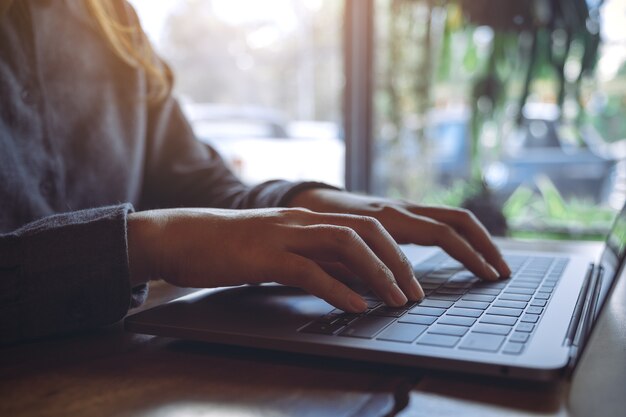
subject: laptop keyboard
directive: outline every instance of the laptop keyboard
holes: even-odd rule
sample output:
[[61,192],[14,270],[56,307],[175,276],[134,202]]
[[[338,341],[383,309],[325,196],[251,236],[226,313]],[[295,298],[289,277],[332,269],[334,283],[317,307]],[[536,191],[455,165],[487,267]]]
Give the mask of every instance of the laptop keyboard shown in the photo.
[[418,303],[410,303],[398,308],[386,306],[372,294],[364,295],[368,305],[367,311],[360,314],[350,314],[337,309],[301,328],[302,332],[328,335],[334,337],[350,337],[447,348],[519,355],[524,351],[568,262],[567,258],[542,256],[504,256],[512,271],[512,279],[494,282],[481,281],[459,263],[442,252],[415,266],[415,273],[426,294],[425,299]]

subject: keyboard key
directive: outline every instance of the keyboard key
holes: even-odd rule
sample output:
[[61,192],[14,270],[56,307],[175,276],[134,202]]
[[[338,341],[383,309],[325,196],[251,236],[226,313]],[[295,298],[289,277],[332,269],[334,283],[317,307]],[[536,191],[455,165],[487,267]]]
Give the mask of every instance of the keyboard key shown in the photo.
[[468,292],[472,294],[495,295],[498,295],[501,291],[501,289],[485,288],[473,288]]
[[534,323],[538,323],[537,322],[540,316],[535,314],[525,314],[521,319],[522,322]]
[[430,295],[429,294],[429,299],[436,299],[441,300],[450,301],[454,302],[459,300],[461,296],[460,294],[445,294],[439,293],[438,291],[434,293]]
[[411,314],[407,314],[399,319],[398,321],[400,322],[418,324],[426,325],[430,325],[436,321],[437,317],[431,316],[417,315]]
[[463,288],[451,288],[445,287],[437,290],[436,293],[450,295],[464,295],[467,290]]
[[452,282],[449,281],[444,284],[444,288],[461,288],[466,289],[472,286],[472,282],[463,281],[457,282],[454,281]]
[[532,298],[530,295],[518,294],[510,294],[506,292],[500,296],[501,301],[502,300],[522,301],[527,302]]
[[444,280],[444,281],[448,279],[453,275],[454,275],[455,271],[451,270],[445,270],[441,269],[430,273],[425,277],[428,279],[437,279]]
[[509,286],[509,288],[514,288],[512,287],[520,288],[537,289],[539,285],[539,283],[533,283],[526,281],[513,281]]
[[456,303],[455,306],[456,307],[475,309],[484,310],[488,308],[489,307],[489,303],[484,302],[472,301],[467,301],[461,300]]
[[521,309],[511,308],[495,307],[491,307],[487,312],[488,314],[499,315],[505,316],[518,317],[522,314],[523,310]]
[[495,307],[502,307],[511,308],[524,309],[528,303],[520,301],[504,300],[499,300],[492,305]]
[[458,316],[471,317],[475,318],[479,317],[482,313],[482,311],[473,309],[459,308],[454,307],[448,310],[448,315]]
[[474,332],[493,334],[502,335],[507,335],[511,332],[511,327],[502,325],[492,324],[479,323],[471,329]]
[[522,352],[524,348],[524,344],[518,343],[507,343],[504,348],[503,347],[502,353],[508,354],[512,354],[514,355],[522,353]]
[[378,316],[395,317],[399,317],[405,314],[408,308],[402,307],[392,307],[383,305],[373,310],[370,314]]
[[533,299],[530,304],[531,306],[544,307],[546,306],[547,302],[546,300],[537,299]]
[[524,288],[512,287],[508,287],[505,292],[505,294],[516,294],[531,295],[535,293],[535,289]]
[[501,289],[505,287],[509,284],[508,281],[481,281],[475,285],[475,288],[486,288]]
[[466,327],[450,325],[442,324],[435,324],[428,329],[428,333],[448,335],[455,336],[463,336],[467,332],[468,328]]
[[511,280],[512,282],[517,283],[523,283],[538,284],[542,282],[543,281],[543,277],[526,276],[523,275],[525,274],[520,274]]
[[429,274],[436,266],[432,264],[422,264],[422,263],[413,266],[413,272],[415,276],[420,282],[421,283],[422,278]]
[[471,284],[479,281],[479,278],[475,276],[475,275],[468,271],[464,271],[454,275],[449,281],[448,283],[465,283],[471,285]]
[[554,288],[553,286],[549,286],[543,285],[540,289],[539,287],[539,292],[544,292],[549,293],[553,292]]
[[395,320],[394,318],[379,316],[368,316],[370,315],[359,318],[348,327],[339,333],[342,336],[365,338],[372,338],[384,328]]
[[535,299],[538,299],[545,300],[549,299],[551,294],[547,293],[540,292],[535,295]]
[[520,278],[527,279],[541,279],[546,275],[546,271],[545,270],[539,271],[537,271],[525,269],[519,273],[517,277]]
[[367,299],[365,300],[369,309],[373,309],[381,305],[382,304],[381,301],[377,300],[373,300]]
[[516,331],[521,332],[531,333],[534,330],[535,326],[534,324],[526,322],[521,322],[517,325],[516,330]]
[[447,278],[431,277],[427,276],[423,278],[418,282],[425,284],[433,284],[438,286],[441,285],[446,282]]
[[476,322],[475,318],[468,317],[452,316],[446,315],[441,317],[437,323],[441,324],[445,324],[470,327]]
[[527,342],[530,336],[530,334],[525,332],[514,332],[509,339],[509,342],[522,343],[523,343]]
[[541,270],[537,271],[527,269],[525,270],[519,274],[519,277],[527,277],[540,279],[544,277],[546,273],[546,271],[545,270]]
[[433,290],[439,287],[441,285],[437,284],[433,284],[420,282],[420,284],[423,290]]
[[494,301],[496,297],[491,295],[477,294],[467,294],[462,297],[462,300],[469,301],[474,301],[485,302],[490,303]]
[[537,314],[542,314],[544,308],[540,307],[531,306],[526,309],[526,313]]
[[442,335],[429,333],[425,333],[417,342],[417,344],[436,346],[443,347],[453,347],[457,344],[461,337],[447,335]]
[[398,322],[393,324],[385,329],[376,339],[381,340],[392,341],[397,342],[410,343],[416,340],[428,327],[426,325],[402,323]]
[[409,314],[413,314],[426,315],[433,316],[437,317],[442,315],[446,310],[442,308],[427,307],[423,307],[419,305],[409,311]]
[[480,323],[487,323],[505,325],[511,326],[515,324],[517,322],[517,318],[513,317],[505,316],[499,316],[487,314],[485,316],[484,314],[480,320]]
[[497,352],[504,341],[505,336],[490,334],[480,333],[476,333],[472,332],[465,337],[459,347],[461,349],[475,350],[480,351]]
[[450,308],[454,303],[450,301],[441,300],[429,299],[425,299],[419,303],[419,306],[426,307],[444,308],[445,309]]

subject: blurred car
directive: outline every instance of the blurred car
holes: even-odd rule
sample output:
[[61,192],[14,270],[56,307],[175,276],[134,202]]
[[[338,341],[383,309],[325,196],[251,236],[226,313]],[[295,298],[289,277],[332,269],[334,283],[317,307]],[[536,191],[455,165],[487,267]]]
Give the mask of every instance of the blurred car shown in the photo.
[[377,155],[384,155],[389,161],[387,166],[381,163],[379,169],[382,176],[395,174],[401,176],[405,175],[394,166],[394,154],[401,154],[405,158],[413,156],[413,163],[423,167],[427,166],[435,183],[444,186],[450,186],[456,181],[469,179],[470,169],[469,112],[466,108],[460,106],[441,109],[433,109],[423,118],[414,115],[410,115],[404,119],[396,137],[396,126],[391,127],[386,139],[380,138],[375,141]]
[[536,179],[542,176],[547,177],[565,198],[573,197],[590,199],[595,202],[606,202],[614,188],[616,157],[600,148],[598,141],[590,143],[587,129],[569,128],[561,124],[559,108],[554,104],[533,104],[525,106],[520,126],[503,142],[503,153],[500,161],[490,164],[485,171],[486,181],[498,199],[504,201],[522,184],[536,190]]
[[245,183],[254,184],[271,179],[304,180],[322,181],[337,186],[344,186],[344,163],[345,147],[343,142],[337,137],[326,135],[319,137],[312,135],[304,137],[293,137],[288,134],[288,123],[281,113],[274,110],[260,107],[252,107],[226,106],[210,104],[186,104],[183,108],[190,121],[198,139],[215,147],[232,169]]
[[464,180],[469,179],[471,171],[470,156],[471,149],[469,125],[470,115],[467,109],[460,107],[442,110],[434,110],[429,113],[426,135],[429,141],[437,182],[442,185],[449,186],[459,179]]
[[[565,198],[577,197],[598,202],[622,201],[626,192],[626,141],[609,145],[589,126],[578,128],[564,126],[561,122],[560,111],[557,105],[541,103],[533,103],[525,106],[521,123],[502,143],[502,153],[496,162],[485,164],[482,171],[496,201],[503,203],[519,186],[524,185],[536,190],[536,180],[541,177],[547,177]],[[402,152],[407,155],[419,155],[420,160],[415,163],[429,164],[437,184],[447,187],[459,180],[469,180],[471,173],[470,111],[464,106],[431,110],[424,119],[406,120],[399,134]],[[418,141],[418,127],[424,127],[424,140]],[[391,152],[383,142],[377,152]],[[615,195],[615,188],[623,188],[619,196]]]

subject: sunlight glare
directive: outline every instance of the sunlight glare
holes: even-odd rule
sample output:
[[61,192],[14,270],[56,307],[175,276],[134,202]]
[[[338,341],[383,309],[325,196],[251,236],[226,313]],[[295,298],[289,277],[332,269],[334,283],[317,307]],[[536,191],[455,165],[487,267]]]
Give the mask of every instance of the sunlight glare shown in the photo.
[[294,2],[290,0],[212,0],[213,11],[218,18],[233,25],[238,25],[254,23],[269,23],[277,26],[281,31],[288,32],[297,28],[297,17],[294,8]]

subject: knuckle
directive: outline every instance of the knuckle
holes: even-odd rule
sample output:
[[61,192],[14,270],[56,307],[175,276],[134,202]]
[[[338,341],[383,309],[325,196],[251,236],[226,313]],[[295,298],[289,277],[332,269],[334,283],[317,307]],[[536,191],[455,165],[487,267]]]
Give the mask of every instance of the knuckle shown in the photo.
[[361,221],[368,227],[375,230],[379,230],[382,229],[382,225],[380,221],[376,218],[371,216],[361,216]]
[[386,218],[389,217],[394,217],[401,213],[401,211],[399,207],[395,205],[389,204],[385,204],[381,206],[380,206],[379,210],[380,214]]
[[339,226],[335,227],[328,228],[330,235],[331,239],[337,244],[342,246],[351,244],[358,240],[358,234],[352,229],[348,227]]
[[475,216],[470,210],[462,208],[460,208],[455,210],[455,215],[461,219],[465,222],[473,222],[477,221]]
[[278,215],[288,219],[298,219],[306,216],[311,214],[312,212],[305,208],[296,207],[292,208],[281,208],[277,209]]

